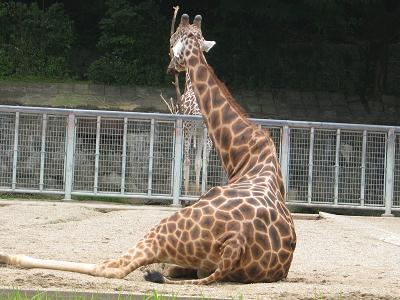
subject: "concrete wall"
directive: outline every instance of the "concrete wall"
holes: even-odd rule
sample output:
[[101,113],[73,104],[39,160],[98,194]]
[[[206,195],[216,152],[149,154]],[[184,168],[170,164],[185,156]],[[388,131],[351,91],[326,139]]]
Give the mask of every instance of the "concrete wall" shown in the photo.
[[[300,120],[361,123],[393,125],[400,125],[400,99],[392,96],[384,96],[382,103],[373,103],[363,104],[358,96],[346,96],[338,93],[318,92],[303,92],[284,90],[260,91],[238,90],[231,90],[232,94],[245,108],[251,116],[268,118]],[[160,92],[167,98],[176,96],[173,88],[157,87],[125,86],[109,86],[85,83],[20,83],[0,82],[0,104],[12,104],[75,108],[91,108],[133,111],[144,111],[169,112],[160,97]]]

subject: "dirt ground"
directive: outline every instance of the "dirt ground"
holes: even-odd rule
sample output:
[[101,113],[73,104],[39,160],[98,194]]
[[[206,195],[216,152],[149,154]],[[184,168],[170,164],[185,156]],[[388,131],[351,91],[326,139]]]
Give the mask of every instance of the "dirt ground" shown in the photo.
[[[242,294],[244,299],[323,299],[327,298],[344,299],[400,299],[400,218],[358,217],[328,217],[327,219],[313,220],[295,220],[298,242],[290,272],[286,281],[266,284],[246,284],[218,283],[207,286],[179,285],[163,285],[146,282],[143,278],[144,268],[135,271],[123,279],[106,279],[64,272],[36,269],[26,270],[0,265],[0,288],[41,289],[106,292],[121,291],[136,293],[145,293],[154,289],[163,294],[173,293],[179,296],[199,296],[234,299],[238,299]],[[171,214],[172,208],[152,207],[148,206],[138,207],[128,210],[115,210],[101,204],[91,205],[62,203],[58,202],[20,202],[0,201],[0,252],[24,254],[40,258],[68,260],[94,263],[120,255],[142,237],[149,228],[163,218]]]

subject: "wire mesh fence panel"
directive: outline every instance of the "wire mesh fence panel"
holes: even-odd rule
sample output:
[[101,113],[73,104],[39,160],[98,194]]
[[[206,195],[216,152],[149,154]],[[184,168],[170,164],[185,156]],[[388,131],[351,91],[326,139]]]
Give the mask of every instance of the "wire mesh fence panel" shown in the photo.
[[200,119],[199,121],[187,121],[183,122],[183,149],[182,176],[181,195],[188,196],[199,196],[201,191],[203,156],[204,140],[204,135],[203,124]]
[[44,189],[51,190],[62,190],[64,187],[64,164],[65,160],[66,126],[67,119],[65,116],[47,115],[47,124],[45,134],[45,145],[44,168]]
[[18,188],[39,189],[40,173],[41,150],[42,122],[42,115],[36,114],[20,114],[19,120],[18,143],[18,151],[17,170],[16,187]]
[[395,138],[395,152],[394,173],[394,180],[393,199],[393,207],[400,207],[400,134],[397,134]]
[[[134,195],[157,196],[173,196],[175,202],[179,198],[194,197],[214,186],[227,184],[227,177],[215,148],[205,148],[204,129],[201,119],[162,115],[111,112],[37,108],[16,108],[0,106],[0,190],[7,191],[14,189],[20,191],[38,190],[70,193],[71,178],[73,187],[72,194],[82,192],[93,194],[110,192],[128,196]],[[290,121],[255,120],[263,123],[262,128],[268,128],[280,159],[282,127],[287,126],[289,134],[285,162],[288,185],[286,201],[314,204],[323,203],[345,205],[377,206],[382,209],[392,193],[385,188],[393,189],[393,209],[400,210],[400,138],[399,127],[394,128],[395,134],[394,162],[385,160],[393,158],[391,144],[387,140],[393,127],[378,127],[366,125],[309,123]],[[181,157],[173,157],[181,151],[176,148],[175,124],[180,124],[179,118],[184,122],[195,122],[197,128],[190,140],[189,155],[189,173],[185,169],[185,154],[184,144],[188,134],[183,130]],[[174,165],[181,167],[181,183],[176,182]],[[385,177],[394,166],[393,186]],[[177,183],[181,186],[180,195],[174,187]],[[73,173],[65,176],[70,168],[73,163]],[[69,139],[72,143],[67,145],[67,131]],[[185,188],[185,177],[189,184]]]
[[127,130],[126,155],[125,191],[129,193],[136,193],[143,194],[148,192],[149,169],[150,151],[151,129],[151,125],[150,121],[132,120],[128,120]]
[[362,154],[363,132],[349,131],[341,131],[340,136],[339,166],[338,200],[338,204],[348,204],[359,205],[361,197],[361,187],[362,165]]
[[15,114],[11,113],[1,113],[0,116],[0,187],[7,188],[12,188],[12,179],[13,169],[12,171],[13,162],[14,150],[13,152],[14,144],[15,118]]
[[387,133],[382,133],[368,132],[367,137],[366,159],[365,174],[365,205],[384,206],[384,193],[385,171],[385,161],[386,145]]
[[154,139],[154,144],[152,184],[152,194],[172,195],[172,186],[177,183],[173,182],[174,149],[175,139],[175,122],[168,122],[158,121],[155,122]]
[[0,187],[7,188],[12,188],[13,161],[13,149],[14,143],[15,121],[15,113],[1,113],[0,116]]
[[315,130],[314,135],[312,181],[312,202],[325,203],[333,203],[334,199],[335,168],[336,158],[336,130]]
[[262,126],[262,128],[264,128],[268,129],[270,135],[275,145],[276,151],[278,158],[278,160],[280,160],[280,156],[281,140],[281,132],[282,128],[278,127],[272,127]]
[[308,194],[308,183],[309,165],[310,133],[310,129],[291,128],[290,131],[289,165],[288,167],[289,175],[287,197],[287,201],[292,202],[307,202]]
[[100,129],[98,173],[98,191],[105,192],[121,192],[122,161],[123,147],[124,119],[106,119],[102,118],[101,121]]
[[74,191],[93,191],[94,187],[94,182],[96,147],[96,136],[97,122],[96,118],[91,118],[79,117],[76,121],[75,147],[74,158]]

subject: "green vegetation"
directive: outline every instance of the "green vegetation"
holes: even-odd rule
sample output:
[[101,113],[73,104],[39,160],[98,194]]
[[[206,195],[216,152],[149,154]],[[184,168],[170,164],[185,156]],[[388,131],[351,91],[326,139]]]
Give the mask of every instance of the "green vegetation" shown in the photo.
[[4,192],[0,192],[0,199],[9,200],[19,199],[30,200],[60,200],[64,197],[61,195],[54,195],[37,193],[20,193]]
[[[68,294],[68,297],[63,296],[62,294],[58,295],[54,292],[46,293],[45,291],[37,293],[33,295],[22,292],[16,289],[11,293],[0,293],[0,300],[51,300],[56,299],[60,300],[64,299],[75,300],[91,300],[102,299],[101,293],[97,295],[96,293],[91,295],[79,293],[76,293],[76,296]],[[151,293],[143,295],[143,300],[175,300],[179,298],[175,295],[170,296],[161,294],[154,289]],[[121,294],[115,299],[120,300],[129,300],[140,299],[136,296],[133,296]],[[212,299],[202,296],[204,297],[198,298],[203,300]],[[241,300],[246,299],[242,296],[239,296],[237,299]],[[107,299],[111,299],[110,297],[106,297]]]
[[[305,91],[330,91],[360,96],[365,103],[372,101],[382,101],[382,95],[400,95],[399,79],[400,75],[400,2],[395,0],[300,0],[256,0],[249,2],[230,0],[178,1],[173,2],[180,5],[180,13],[186,12],[193,16],[198,13],[203,14],[203,32],[207,39],[218,42],[207,58],[230,88],[269,89],[293,89]],[[0,2],[0,80],[30,79],[63,80],[79,79],[109,84],[137,84],[152,85],[169,84],[170,78],[164,74],[168,59],[168,44],[172,2],[153,0],[103,0],[69,1],[4,0]]]
[[144,84],[151,85],[157,83],[167,83],[167,77],[164,71],[167,61],[167,49],[169,25],[165,18],[159,14],[159,8],[155,1],[151,0],[146,0],[134,5],[130,4],[128,0],[108,0],[106,3],[108,9],[100,23],[101,35],[99,39],[98,46],[101,56],[90,65],[88,72],[88,78],[96,82],[124,84]]
[[[102,299],[101,294],[97,295],[93,294],[89,296],[78,293],[74,296],[74,295],[66,297],[53,292],[49,293],[44,292],[37,292],[36,294],[32,295],[22,292],[18,290],[14,290],[11,294],[0,294],[0,300],[51,300],[55,299],[62,300],[60,299],[79,300],[91,300]],[[170,296],[166,296],[157,292],[157,291],[153,290],[153,292],[149,294],[143,296],[142,300],[174,300],[178,298],[174,295]],[[132,300],[137,299],[139,297],[120,294],[116,299],[121,300]]]
[[0,78],[24,78],[28,77],[43,78],[63,78],[69,75],[68,68],[69,52],[71,48],[74,37],[72,22],[65,12],[62,4],[57,3],[50,6],[48,10],[44,11],[40,9],[36,3],[26,4],[11,1],[9,2],[0,2],[0,25],[2,29],[0,36]]

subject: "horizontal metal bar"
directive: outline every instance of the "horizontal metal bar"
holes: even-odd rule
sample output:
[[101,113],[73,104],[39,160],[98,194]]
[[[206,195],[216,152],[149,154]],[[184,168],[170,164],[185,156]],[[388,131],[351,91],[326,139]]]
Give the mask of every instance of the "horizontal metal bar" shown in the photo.
[[[348,209],[369,210],[380,211],[384,211],[386,207],[382,206],[364,206],[350,205],[342,204],[344,205],[326,204],[321,204],[313,203],[309,204],[305,202],[286,202],[286,205],[290,207],[291,206],[297,206],[315,208],[327,208]],[[400,211],[400,207],[396,207],[398,208],[392,208],[392,211]]]
[[[97,194],[85,192],[81,192],[72,192],[72,195],[83,196],[101,197],[126,198],[130,198],[148,200],[148,199],[161,200],[168,200],[172,201],[173,197],[168,195],[155,195],[149,196],[145,194],[131,194],[109,193],[105,193],[101,192]],[[313,203],[309,204],[304,202],[286,202],[287,206],[297,206],[315,208],[327,208],[350,209],[369,210],[380,211],[384,211],[386,207],[380,206],[368,206],[346,205],[321,204]],[[15,190],[9,189],[1,189],[0,187],[0,192],[27,193],[36,194],[40,193],[45,194],[64,195],[64,191],[50,190],[45,190],[41,191],[39,190],[19,189]],[[196,197],[180,197],[179,200],[184,201],[196,201],[200,198]],[[392,207],[392,211],[400,211],[400,207]]]
[[[185,121],[202,120],[202,116],[198,115],[179,115],[159,113],[128,112],[116,111],[91,110],[75,109],[50,108],[21,106],[0,105],[0,112],[13,112],[47,114],[60,114],[67,115],[72,113],[78,116],[96,117],[100,115],[106,118],[123,118],[144,119],[149,120],[152,118],[163,121],[175,121],[179,119]],[[400,132],[400,126],[369,125],[363,124],[335,123],[300,121],[282,120],[268,119],[259,119],[251,118],[250,120],[254,122],[265,126],[278,127],[286,126],[293,127],[309,128],[314,127],[321,129],[330,129],[357,130],[355,131],[363,130],[381,132],[386,132],[391,128],[396,132]]]
[[173,199],[172,195],[152,195],[150,196],[146,194],[142,194],[126,193],[122,194],[119,192],[97,192],[95,195],[93,192],[75,191],[71,193],[73,194],[71,195],[87,196],[91,196],[95,197],[100,196],[116,198],[125,198],[144,199],[167,200],[171,200]]

